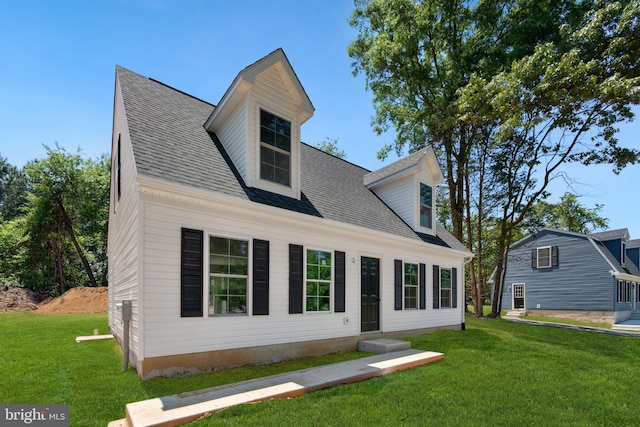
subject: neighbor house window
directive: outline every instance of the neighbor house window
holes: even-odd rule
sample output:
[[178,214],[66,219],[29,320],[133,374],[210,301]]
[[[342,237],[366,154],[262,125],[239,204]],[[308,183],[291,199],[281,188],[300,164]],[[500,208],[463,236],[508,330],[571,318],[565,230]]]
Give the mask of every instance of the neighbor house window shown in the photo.
[[404,309],[417,309],[418,293],[418,265],[416,264],[404,263]]
[[440,308],[451,308],[451,294],[452,290],[451,269],[440,268]]
[[307,249],[306,254],[306,312],[330,312],[330,293],[332,282],[332,253],[323,251]]
[[537,266],[538,268],[542,268],[551,267],[551,247],[543,247],[541,248],[537,248]]
[[618,280],[618,288],[617,303],[627,303],[631,302],[631,282],[622,280]]
[[210,236],[210,266],[209,315],[232,314],[247,314],[247,284],[249,261],[248,255],[249,247],[248,241]]
[[623,242],[621,244],[621,264],[624,268],[625,267],[626,261],[626,244],[627,243]]
[[290,186],[291,154],[291,123],[263,110],[260,110],[260,178],[269,181],[286,186]]
[[422,183],[420,183],[420,226],[428,228],[432,228],[432,187]]

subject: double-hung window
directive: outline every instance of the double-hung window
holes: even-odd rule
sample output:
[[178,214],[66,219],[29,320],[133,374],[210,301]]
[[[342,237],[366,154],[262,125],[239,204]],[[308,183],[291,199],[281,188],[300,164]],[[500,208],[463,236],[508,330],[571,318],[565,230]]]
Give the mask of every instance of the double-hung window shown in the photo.
[[546,268],[551,267],[551,247],[540,247],[542,248],[537,248],[537,267],[540,268]]
[[432,228],[432,187],[427,185],[423,183],[420,183],[420,226],[428,228]]
[[418,264],[404,263],[404,309],[417,309],[418,295]]
[[331,304],[332,270],[332,253],[324,251],[308,249],[306,253],[306,312],[329,312],[331,309]]
[[440,308],[451,308],[451,304],[452,296],[451,298],[452,288],[451,269],[441,268],[440,271]]
[[247,286],[249,263],[249,246],[248,241],[228,238],[211,236],[210,241],[209,315],[234,314],[247,314]]
[[285,186],[291,187],[291,123],[268,112],[260,109],[260,178],[269,181]]

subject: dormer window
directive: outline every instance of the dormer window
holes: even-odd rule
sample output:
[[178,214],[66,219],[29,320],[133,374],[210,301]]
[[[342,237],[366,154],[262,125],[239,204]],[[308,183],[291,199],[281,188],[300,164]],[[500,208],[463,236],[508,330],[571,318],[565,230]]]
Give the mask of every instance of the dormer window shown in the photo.
[[420,183],[420,226],[427,228],[432,228],[432,187],[423,183]]
[[260,110],[260,178],[269,181],[285,186],[291,187],[291,123],[264,110]]
[[622,267],[626,267],[626,242],[623,241],[621,244],[621,265]]

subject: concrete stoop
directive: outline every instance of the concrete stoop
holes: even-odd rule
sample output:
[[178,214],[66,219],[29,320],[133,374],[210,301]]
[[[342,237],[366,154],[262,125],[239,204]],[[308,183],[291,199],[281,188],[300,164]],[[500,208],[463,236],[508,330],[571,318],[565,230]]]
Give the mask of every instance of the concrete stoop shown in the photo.
[[408,349],[412,348],[410,342],[392,339],[384,338],[379,339],[365,340],[358,342],[358,351],[363,352],[367,352],[377,354],[381,354]]
[[512,310],[507,312],[505,316],[505,317],[514,318],[519,318],[526,315],[526,311],[518,310]]
[[640,332],[640,320],[631,319],[626,321],[625,321],[614,324],[611,329],[615,330],[626,331]]
[[173,426],[185,423],[236,405],[257,402],[271,399],[296,397],[314,391],[339,385],[362,381],[439,361],[445,357],[442,353],[405,349],[344,362],[222,386],[127,404],[126,409],[126,419],[110,422],[109,427]]

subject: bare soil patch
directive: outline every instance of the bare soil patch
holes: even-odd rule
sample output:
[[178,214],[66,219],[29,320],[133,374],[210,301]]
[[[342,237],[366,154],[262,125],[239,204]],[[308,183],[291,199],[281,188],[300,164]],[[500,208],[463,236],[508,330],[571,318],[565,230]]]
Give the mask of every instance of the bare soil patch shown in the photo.
[[106,287],[77,287],[69,290],[62,295],[58,297],[45,300],[40,303],[35,313],[40,314],[69,313],[95,313],[108,311],[108,293]]
[[0,312],[10,312],[35,310],[38,308],[38,304],[44,300],[43,296],[30,290],[24,288],[7,286],[0,287]]
[[96,313],[108,311],[108,293],[106,287],[77,287],[71,289],[61,296],[54,298],[50,297],[45,299],[42,295],[25,288],[8,286],[0,286],[0,312],[31,311],[40,314],[67,313]]

